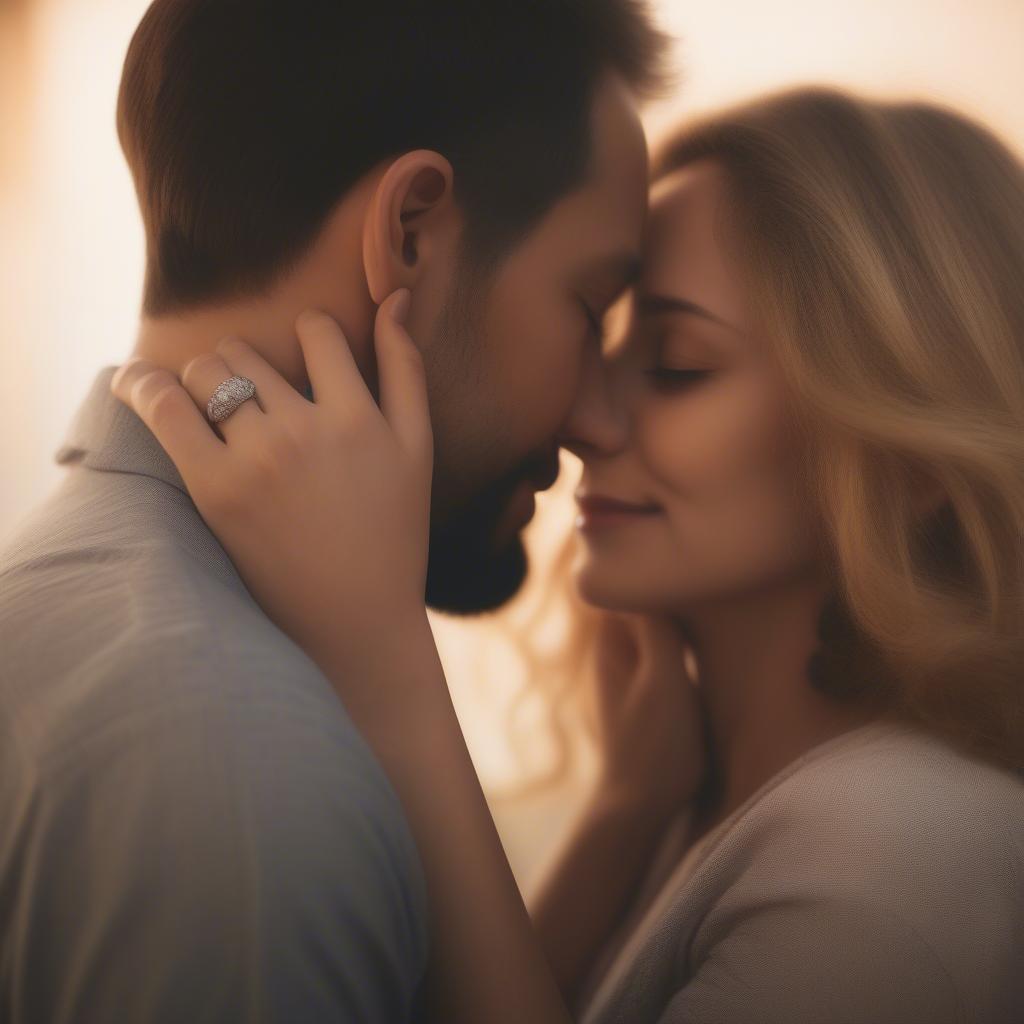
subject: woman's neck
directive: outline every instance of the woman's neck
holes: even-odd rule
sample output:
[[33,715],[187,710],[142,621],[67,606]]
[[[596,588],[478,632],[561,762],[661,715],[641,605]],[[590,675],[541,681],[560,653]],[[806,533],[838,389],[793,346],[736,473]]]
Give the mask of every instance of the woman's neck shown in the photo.
[[860,708],[840,704],[811,687],[806,665],[818,644],[817,621],[828,590],[819,582],[805,580],[749,595],[746,599],[688,611],[681,620],[693,643],[709,734],[711,769],[706,805],[697,825],[705,832],[726,818],[781,769],[817,745],[869,721],[874,715]]

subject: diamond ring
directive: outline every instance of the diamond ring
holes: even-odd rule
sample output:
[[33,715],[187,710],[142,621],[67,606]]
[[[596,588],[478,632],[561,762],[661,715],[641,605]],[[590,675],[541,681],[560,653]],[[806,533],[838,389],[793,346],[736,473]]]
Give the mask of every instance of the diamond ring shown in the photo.
[[207,405],[207,416],[211,423],[220,423],[229,417],[246,401],[254,397],[256,393],[255,384],[246,377],[238,376],[232,376],[220,384],[214,392]]

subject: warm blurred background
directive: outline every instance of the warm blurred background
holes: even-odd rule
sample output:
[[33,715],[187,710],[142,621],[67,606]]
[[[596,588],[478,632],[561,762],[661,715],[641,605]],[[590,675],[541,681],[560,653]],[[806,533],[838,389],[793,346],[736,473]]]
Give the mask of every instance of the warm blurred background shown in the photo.
[[[0,540],[57,481],[61,472],[52,459],[72,416],[99,368],[120,362],[132,346],[142,276],[143,242],[129,176],[122,162],[114,130],[114,106],[121,65],[131,33],[150,0],[0,0]],[[679,63],[684,72],[678,96],[649,110],[646,120],[652,137],[682,117],[780,85],[811,81],[840,84],[882,95],[915,95],[945,100],[989,122],[1021,151],[1024,141],[1024,0],[703,0],[656,0],[664,26],[679,38]],[[551,754],[538,701],[524,703],[518,718],[520,746],[509,743],[506,722],[529,670],[499,623],[435,622],[466,736],[486,785],[514,868],[527,888],[587,782],[587,759],[560,783],[528,798],[510,799],[501,793],[532,773],[543,771]],[[571,525],[571,467],[556,491],[542,499],[531,537],[542,559]]]

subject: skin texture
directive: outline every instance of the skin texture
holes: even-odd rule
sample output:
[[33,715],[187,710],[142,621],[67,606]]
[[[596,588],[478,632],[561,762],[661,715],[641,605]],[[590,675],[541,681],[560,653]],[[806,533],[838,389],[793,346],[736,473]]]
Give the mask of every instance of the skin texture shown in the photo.
[[584,599],[602,607],[673,616],[694,646],[702,695],[708,709],[721,795],[708,825],[725,817],[779,769],[810,747],[859,723],[860,715],[830,702],[809,686],[805,667],[815,647],[817,617],[828,590],[820,543],[820,527],[800,480],[807,451],[787,412],[787,393],[769,346],[745,297],[737,255],[742,246],[729,224],[725,178],[716,164],[705,160],[680,170],[655,185],[644,268],[632,301],[627,333],[614,353],[611,388],[629,423],[628,440],[616,450],[576,447],[584,466],[579,496],[601,495],[653,509],[651,514],[595,522],[582,529],[585,550],[577,578]]

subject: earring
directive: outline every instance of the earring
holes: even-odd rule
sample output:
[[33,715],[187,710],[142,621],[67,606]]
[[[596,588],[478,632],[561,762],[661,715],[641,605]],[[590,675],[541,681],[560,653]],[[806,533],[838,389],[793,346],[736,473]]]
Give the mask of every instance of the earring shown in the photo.
[[862,675],[865,669],[862,657],[858,657],[863,648],[855,626],[838,594],[832,594],[826,601],[819,616],[817,633],[819,644],[809,660],[807,671],[812,686],[826,696],[840,700],[847,700],[863,692],[868,682]]

